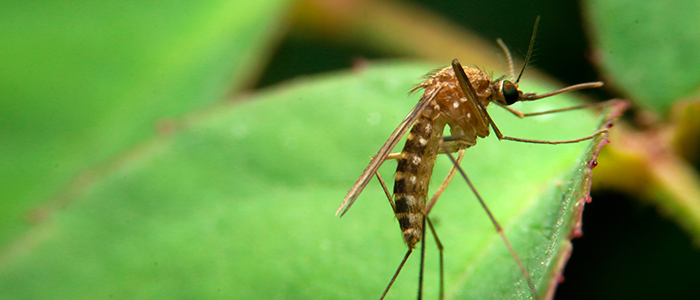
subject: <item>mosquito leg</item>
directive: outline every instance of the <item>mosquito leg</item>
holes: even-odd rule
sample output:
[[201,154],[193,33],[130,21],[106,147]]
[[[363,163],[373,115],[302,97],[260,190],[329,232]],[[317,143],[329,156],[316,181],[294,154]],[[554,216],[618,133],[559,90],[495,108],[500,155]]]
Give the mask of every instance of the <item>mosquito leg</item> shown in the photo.
[[374,173],[375,174],[381,185],[385,194],[386,195],[389,202],[392,207],[392,209],[396,214],[395,204],[385,182],[381,176],[378,171]]
[[[424,212],[425,215],[424,224],[426,220],[435,239],[439,251],[440,271],[440,299],[444,299],[444,269],[443,246],[439,239],[430,219],[427,216],[432,208],[447,186],[453,177],[456,171],[456,167],[453,166],[448,175],[431,199]],[[418,299],[422,299],[422,288],[424,263],[425,231],[425,223],[423,229],[423,237],[421,247],[421,263],[419,279],[419,286]],[[392,208],[395,213],[395,204],[385,182],[379,173],[380,172],[374,172]],[[386,294],[400,272],[397,270],[389,285],[380,299],[383,299]],[[466,148],[462,146],[459,150],[458,162],[461,162],[464,156]],[[457,144],[456,141],[452,141],[445,143],[452,147]],[[390,155],[399,155],[402,153],[391,153]],[[405,262],[404,260],[399,267],[400,270]],[[442,151],[453,151],[451,149],[445,150],[441,148]],[[407,259],[409,254],[408,253],[404,259]],[[395,159],[389,157],[386,159]]]
[[[531,139],[527,139],[504,136],[500,131],[495,124],[491,123],[491,125],[499,140],[509,140],[519,142],[541,144],[553,144],[551,145],[560,144],[577,143],[583,141],[593,139],[599,135],[608,133],[612,123],[607,124],[606,128],[601,129],[597,130],[592,134],[581,138],[566,140],[556,141],[552,141]],[[588,107],[595,105],[584,105],[563,110],[574,109]],[[614,102],[611,102],[617,100],[609,100],[611,101],[601,102],[607,105]],[[557,110],[555,111],[543,112],[546,113],[557,112],[562,110]]]
[[380,300],[384,299],[391,287],[395,281],[401,270],[402,269],[413,250],[414,249],[408,249],[408,250],[401,262],[395,273],[380,298]]
[[592,103],[580,105],[559,109],[545,111],[532,113],[526,113],[522,115],[525,117],[542,115],[561,112],[587,108],[596,107],[604,107],[612,105],[621,101],[622,100],[616,99],[609,100],[597,103]]
[[[430,212],[445,189],[452,179],[457,169],[454,164],[445,179],[430,200],[426,206],[425,211],[425,216],[429,215]],[[463,148],[459,150],[459,155],[457,159],[457,163],[461,163],[465,153],[466,149],[467,148]]]
[[388,154],[386,158],[385,157],[385,161],[387,160],[398,159],[401,155],[403,153],[399,152],[397,153],[392,153]]
[[419,283],[418,294],[417,299],[420,300],[422,299],[423,277],[424,279],[424,269],[425,247],[425,229],[426,221],[427,217],[423,217],[423,225],[422,234],[423,238],[421,240],[421,254],[420,258],[419,279]]
[[596,131],[592,134],[581,138],[568,140],[556,141],[537,140],[531,139],[513,138],[515,137],[502,136],[501,139],[527,143],[544,144],[553,144],[551,145],[560,144],[577,143],[583,141],[592,139],[602,134],[608,133],[608,128],[604,128]]
[[525,114],[508,106],[501,104],[497,102],[492,102],[503,108],[509,112],[517,117],[521,118],[521,119],[525,117]]
[[[450,152],[446,153],[470,188],[485,211],[491,220],[497,232],[502,238],[512,256],[516,262],[528,284],[534,299],[538,300],[538,296],[535,285],[527,270],[517,254],[508,240],[502,228],[495,218],[474,186],[464,171]],[[444,147],[442,141],[440,141],[440,147]]]
[[597,107],[605,107],[620,102],[620,99],[612,99],[607,101],[596,103],[592,103],[580,105],[559,109],[530,113],[523,113],[510,107],[504,105],[494,101],[494,103],[500,106],[510,112],[514,115],[520,118],[549,114],[580,109],[586,108]]
[[[446,142],[447,148],[451,152],[457,152],[462,147],[456,143],[452,142]],[[391,153],[386,156],[385,161],[388,160],[397,159],[401,157],[399,156],[403,153],[400,152],[396,153]],[[438,153],[442,154],[444,153],[442,148],[440,148]]]
[[[437,200],[442,194],[456,172],[456,168],[453,166],[448,175],[431,199],[426,207],[425,211],[425,215],[428,215],[432,208],[435,204]],[[450,141],[446,143],[449,150],[447,151],[455,152],[459,151],[458,161],[461,163],[462,159],[463,159],[466,148],[459,146],[456,141]],[[394,203],[390,192],[385,182],[377,170],[375,174],[380,183],[387,198],[395,213],[395,203]],[[387,156],[386,160],[398,158],[402,153],[392,153]],[[445,151],[443,148],[439,148],[439,153],[443,153]]]
[[[460,139],[447,140],[443,140],[447,150],[451,153],[457,152],[464,148],[464,144],[470,145],[474,143],[469,143],[464,140],[465,139],[458,138]],[[442,148],[438,148],[438,154],[444,154],[446,150]]]
[[443,245],[439,239],[435,229],[430,219],[427,216],[425,217],[434,238],[439,251],[439,260],[440,276],[439,299],[444,299],[444,272]]

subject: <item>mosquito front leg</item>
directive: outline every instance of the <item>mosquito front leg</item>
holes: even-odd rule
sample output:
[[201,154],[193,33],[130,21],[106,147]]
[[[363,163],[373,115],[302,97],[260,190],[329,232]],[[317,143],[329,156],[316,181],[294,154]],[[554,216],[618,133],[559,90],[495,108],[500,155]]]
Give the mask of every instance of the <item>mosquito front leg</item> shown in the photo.
[[[592,139],[598,136],[609,132],[609,128],[612,124],[607,125],[606,128],[599,129],[590,135],[575,139],[556,141],[552,141],[520,138],[505,136],[498,129],[495,124],[491,123],[492,126],[499,140],[509,140],[519,142],[541,144],[560,144],[577,143],[583,141]],[[593,104],[587,104],[554,110],[533,113],[523,114],[515,110],[512,110],[522,115],[523,117],[541,115],[573,110],[592,107],[607,106],[622,101],[617,99],[614,99]],[[512,109],[505,107],[507,110],[511,111]]]
[[493,102],[495,103],[499,106],[503,108],[517,117],[521,118],[521,119],[525,117],[525,114],[508,106],[501,104],[497,102]]

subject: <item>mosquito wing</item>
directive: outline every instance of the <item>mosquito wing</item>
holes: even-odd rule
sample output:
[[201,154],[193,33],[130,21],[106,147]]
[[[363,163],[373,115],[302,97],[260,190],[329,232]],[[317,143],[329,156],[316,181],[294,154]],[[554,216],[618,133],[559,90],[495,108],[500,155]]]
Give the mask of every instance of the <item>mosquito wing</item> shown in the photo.
[[336,216],[342,212],[341,217],[347,212],[357,198],[361,193],[375,173],[382,164],[393,148],[397,145],[400,140],[417,120],[425,108],[429,106],[438,93],[442,90],[441,86],[428,95],[424,97],[424,100],[419,102],[394,131],[375,156],[373,156],[369,164],[349,191],[340,205],[336,213]]
[[[472,111],[476,112],[477,116],[473,116],[481,123],[477,128],[477,129],[485,127],[488,132],[488,125],[493,125],[493,121],[491,120],[490,116],[480,102],[477,94],[462,66],[456,58],[452,62],[452,66],[459,85],[467,101],[467,105],[470,106]],[[500,136],[500,131],[494,127],[494,131],[498,131],[497,135]]]

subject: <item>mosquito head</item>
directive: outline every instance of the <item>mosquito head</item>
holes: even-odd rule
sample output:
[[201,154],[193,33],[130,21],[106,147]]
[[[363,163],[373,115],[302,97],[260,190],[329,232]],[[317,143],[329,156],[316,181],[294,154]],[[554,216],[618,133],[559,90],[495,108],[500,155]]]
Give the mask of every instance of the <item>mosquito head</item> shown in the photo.
[[518,90],[518,85],[508,80],[503,79],[499,79],[494,83],[493,87],[495,87],[495,95],[494,100],[500,104],[505,105],[511,105],[518,101],[523,99],[523,93]]

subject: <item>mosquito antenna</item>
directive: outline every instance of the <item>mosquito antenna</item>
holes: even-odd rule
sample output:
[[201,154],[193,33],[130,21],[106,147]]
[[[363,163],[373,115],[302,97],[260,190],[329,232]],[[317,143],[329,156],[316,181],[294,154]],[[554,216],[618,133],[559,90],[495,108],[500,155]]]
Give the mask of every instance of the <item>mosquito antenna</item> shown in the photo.
[[504,52],[506,56],[508,62],[510,79],[511,81],[515,79],[514,66],[511,54],[509,50],[505,44],[502,40],[503,39],[498,38],[497,41],[498,44]]
[[530,59],[533,51],[535,38],[536,36],[537,29],[540,18],[540,16],[538,15],[535,22],[532,35],[531,38],[528,51],[525,59],[524,64],[515,82],[516,85],[518,83]]

